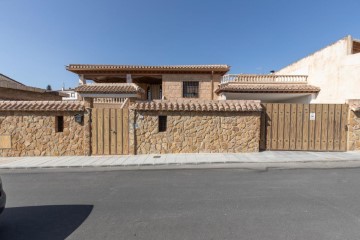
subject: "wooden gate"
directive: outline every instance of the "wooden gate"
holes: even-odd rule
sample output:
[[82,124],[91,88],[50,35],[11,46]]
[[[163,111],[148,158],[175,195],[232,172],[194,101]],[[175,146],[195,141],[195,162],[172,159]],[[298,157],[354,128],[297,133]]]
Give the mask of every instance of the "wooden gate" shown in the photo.
[[129,117],[129,113],[128,109],[96,108],[92,108],[92,122],[91,126],[92,140],[92,155],[110,155],[129,154],[129,126],[128,121]]
[[291,150],[314,151],[346,151],[347,145],[347,128],[348,104],[281,104],[269,103],[267,104],[262,104],[264,109],[261,121],[261,126],[260,149],[265,150]]

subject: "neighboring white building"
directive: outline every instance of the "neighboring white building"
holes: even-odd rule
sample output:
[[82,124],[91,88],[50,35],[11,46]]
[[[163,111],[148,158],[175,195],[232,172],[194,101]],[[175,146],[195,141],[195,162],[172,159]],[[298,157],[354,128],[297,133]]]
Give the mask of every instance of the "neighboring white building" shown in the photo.
[[225,75],[219,87],[216,91],[221,99],[259,99],[263,102],[308,103],[345,103],[347,99],[360,99],[360,40],[355,40],[350,35],[292,64],[281,69],[273,74],[265,75],[251,75],[247,74],[229,75]]
[[275,72],[276,75],[308,75],[307,83],[321,88],[320,92],[309,102],[314,103],[345,103],[347,99],[360,99],[360,40],[354,40],[350,35],[302,59]]
[[78,97],[78,93],[74,91],[76,90],[70,88],[68,89],[61,88],[63,89],[58,92],[64,93],[68,95],[68,97],[63,97],[62,100],[67,101],[72,101],[79,100]]

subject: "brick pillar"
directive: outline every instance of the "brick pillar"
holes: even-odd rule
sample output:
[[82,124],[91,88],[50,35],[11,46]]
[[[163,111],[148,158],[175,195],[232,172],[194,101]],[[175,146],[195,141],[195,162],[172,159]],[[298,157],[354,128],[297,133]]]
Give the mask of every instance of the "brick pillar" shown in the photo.
[[93,117],[91,117],[93,105],[93,99],[91,98],[84,98],[85,111],[84,118],[84,155],[89,156],[90,156],[92,152],[91,145],[92,147],[91,136],[91,118]]
[[348,129],[348,133],[347,150],[350,151],[359,151],[360,149],[360,113],[358,110],[357,106],[360,106],[360,100],[358,99],[352,99],[347,101],[349,105],[349,110]]
[[135,114],[136,116],[135,110],[130,109],[129,112],[129,154],[132,155],[136,155],[136,135],[135,130],[136,132],[135,125]]

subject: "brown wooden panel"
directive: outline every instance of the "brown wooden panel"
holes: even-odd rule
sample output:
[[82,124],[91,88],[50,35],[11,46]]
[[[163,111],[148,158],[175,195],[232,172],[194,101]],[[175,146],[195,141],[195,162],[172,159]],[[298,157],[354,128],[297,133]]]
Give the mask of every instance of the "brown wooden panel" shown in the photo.
[[116,110],[117,114],[116,118],[117,136],[117,145],[116,150],[117,148],[117,154],[123,154],[123,120],[122,109],[118,109]]
[[105,155],[109,155],[110,153],[110,109],[104,109],[104,153]]
[[[310,117],[309,120],[309,150],[315,150],[315,126],[316,120],[310,120]],[[310,116],[312,113],[316,113],[316,105],[312,104],[310,104]]]
[[91,144],[92,148],[91,153],[93,154],[97,154],[97,111],[96,109],[92,109],[91,114]]
[[278,127],[278,104],[273,104],[272,114],[271,127],[272,133],[271,131],[272,136],[271,149],[277,149],[278,130],[277,125]]
[[322,115],[322,104],[316,104],[315,107],[315,114],[316,112],[315,121],[315,143],[314,150],[319,151],[321,150],[321,137],[322,133],[321,133]]
[[[285,150],[289,150],[290,148],[290,133],[291,109],[291,104],[286,104],[285,107],[285,112],[284,125],[283,130],[284,128],[284,138],[283,136],[284,141],[284,145],[283,149]],[[279,128],[282,128],[280,125]]]
[[123,148],[124,154],[129,154],[129,110],[127,109],[123,109]]
[[329,118],[328,120],[329,113],[328,111],[329,105],[325,104],[322,107],[321,125],[321,151],[325,151],[329,149],[327,147],[328,139],[328,126]]
[[334,147],[334,130],[335,112],[335,106],[334,104],[330,104],[328,108],[328,121],[327,130],[328,128],[327,135],[327,150],[329,151],[333,151]]
[[291,107],[290,112],[291,110],[290,130],[290,150],[295,150],[296,148],[296,136],[297,130],[296,132],[297,122],[297,105],[299,104],[291,104],[290,107]]
[[277,143],[277,150],[283,150],[284,148],[284,127],[283,127],[285,123],[285,104],[278,104],[278,126]]
[[347,130],[348,118],[348,114],[349,108],[347,104],[343,104],[342,107],[341,120],[340,135],[341,133],[340,142],[340,151],[346,151],[347,147]]
[[303,104],[298,104],[297,107],[296,122],[297,120],[296,127],[296,150],[302,150],[303,134]]
[[309,126],[310,120],[309,122],[310,114],[310,105],[308,104],[304,104],[303,107],[303,136],[302,141],[303,139],[302,145],[302,149],[304,150],[308,150],[309,148]]
[[266,149],[269,150],[271,149],[272,137],[272,104],[267,104],[265,105],[266,107]]
[[97,119],[98,120],[97,127],[97,139],[98,141],[97,154],[102,155],[104,152],[104,147],[103,149],[104,143],[104,130],[103,113],[104,109],[98,109],[97,112],[98,112]]
[[110,154],[115,155],[116,153],[116,141],[117,137],[116,126],[116,109],[110,109]]
[[340,134],[341,126],[341,104],[336,104],[335,107],[335,113],[334,130],[334,146],[333,150],[338,151],[340,151],[340,147],[341,133]]

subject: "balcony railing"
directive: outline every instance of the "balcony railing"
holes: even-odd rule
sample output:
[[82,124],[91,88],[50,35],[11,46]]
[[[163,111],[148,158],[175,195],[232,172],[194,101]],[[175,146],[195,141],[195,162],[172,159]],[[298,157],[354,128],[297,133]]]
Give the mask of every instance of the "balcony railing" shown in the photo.
[[94,98],[94,103],[111,104],[121,104],[128,98]]
[[227,74],[229,75],[224,75],[221,81],[221,83],[235,82],[241,83],[252,84],[273,83],[287,83],[306,84],[307,82],[307,76],[305,75],[261,75],[239,74]]

